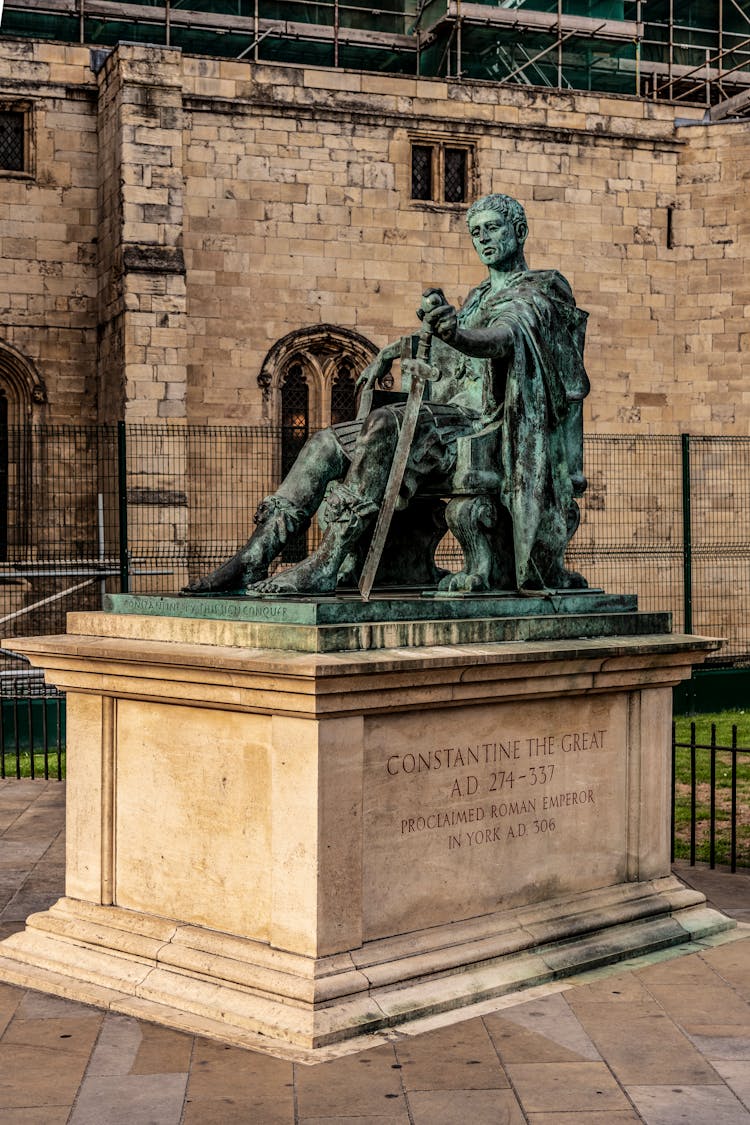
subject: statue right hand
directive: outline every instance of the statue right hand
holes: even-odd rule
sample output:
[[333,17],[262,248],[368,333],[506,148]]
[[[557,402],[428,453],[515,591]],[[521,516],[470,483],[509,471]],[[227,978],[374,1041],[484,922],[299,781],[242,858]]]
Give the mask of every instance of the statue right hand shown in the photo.
[[381,382],[389,373],[395,358],[397,358],[400,350],[400,341],[380,350],[373,360],[362,372],[356,382],[355,387],[356,391],[372,388],[376,382]]

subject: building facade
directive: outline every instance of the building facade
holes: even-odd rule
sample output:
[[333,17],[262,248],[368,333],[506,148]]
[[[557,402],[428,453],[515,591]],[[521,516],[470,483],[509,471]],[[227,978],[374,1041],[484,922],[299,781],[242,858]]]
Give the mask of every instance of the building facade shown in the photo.
[[[488,191],[512,194],[526,206],[531,226],[526,255],[532,268],[558,268],[569,278],[580,305],[590,312],[586,355],[593,389],[584,406],[588,435],[626,435],[618,486],[592,463],[580,532],[581,570],[606,588],[639,589],[644,607],[683,609],[689,599],[677,434],[739,438],[750,436],[750,217],[745,194],[750,178],[750,120],[694,104],[602,90],[565,90],[463,78],[423,77],[189,54],[175,46],[122,43],[110,49],[6,36],[0,43],[0,550],[4,633],[58,631],[73,604],[97,605],[105,580],[115,589],[128,566],[134,589],[173,589],[232,550],[249,526],[254,503],[278,480],[310,430],[353,414],[355,377],[378,348],[417,326],[415,312],[424,286],[438,285],[458,304],[483,276],[464,224],[468,204]],[[735,636],[734,617],[750,598],[746,553],[750,516],[740,484],[723,488],[740,446],[730,443],[703,453],[693,489],[721,519],[709,561],[693,567],[693,580],[716,605],[696,622],[706,631]],[[115,448],[87,435],[60,436],[58,426],[143,423],[126,468],[127,536],[117,506]],[[643,439],[650,434],[673,442],[667,471]],[[254,426],[237,444],[205,426]],[[614,578],[601,539],[623,548]],[[55,426],[30,441],[18,423]],[[648,567],[632,550],[655,547]],[[86,485],[70,486],[84,461]]]
[[302,398],[309,426],[324,424],[351,400],[351,379],[378,346],[416,327],[414,312],[423,286],[437,283],[458,303],[483,276],[465,230],[469,202],[490,190],[520,198],[531,220],[527,254],[532,268],[558,268],[569,278],[580,305],[590,311],[587,354],[593,389],[586,405],[588,432],[747,434],[750,360],[750,218],[744,194],[750,173],[750,120],[704,123],[701,110],[628,96],[261,64],[189,56],[175,48],[122,44],[110,52],[36,41],[0,41],[0,115],[22,133],[22,166],[0,170],[0,378],[8,419],[54,422],[144,421],[280,423]]

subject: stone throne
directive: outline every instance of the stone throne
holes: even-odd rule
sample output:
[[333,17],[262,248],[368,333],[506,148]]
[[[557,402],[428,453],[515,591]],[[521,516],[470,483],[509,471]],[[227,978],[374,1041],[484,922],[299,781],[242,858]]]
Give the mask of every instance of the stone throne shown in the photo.
[[[404,587],[404,575],[409,575],[409,585],[450,592],[511,591],[516,589],[512,519],[502,501],[501,432],[500,427],[457,439],[456,465],[449,477],[427,482],[409,502],[408,509],[395,512],[375,583],[381,587]],[[574,497],[567,511],[566,543],[571,540],[581,522],[578,501],[588,486],[583,470],[583,400],[585,392],[574,387],[568,393],[569,410],[565,425],[565,452],[570,468]],[[387,388],[363,391],[356,418],[363,421],[373,408],[407,400],[407,390],[392,390],[393,377],[389,375]],[[451,531],[463,555],[463,565],[457,575],[440,566],[435,556],[439,546],[447,533]],[[367,548],[366,540],[349,556],[340,573],[340,587],[356,586]],[[537,558],[538,588],[556,587],[557,583],[547,578],[562,565],[562,558]],[[416,355],[417,335],[401,338],[401,360]],[[583,588],[588,584],[576,574],[575,588]]]

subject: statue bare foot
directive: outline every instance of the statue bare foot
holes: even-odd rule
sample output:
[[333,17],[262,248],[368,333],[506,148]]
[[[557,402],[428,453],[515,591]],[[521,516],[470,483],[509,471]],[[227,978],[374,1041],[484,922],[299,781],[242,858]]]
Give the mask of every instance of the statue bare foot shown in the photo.
[[247,588],[247,592],[269,594],[320,593],[332,592],[336,589],[338,569],[337,560],[322,560],[315,552],[292,568],[283,571],[269,578],[251,583]]
[[488,589],[488,583],[480,574],[461,571],[447,575],[439,582],[438,589],[442,592],[465,593],[484,590]]
[[243,556],[243,552],[239,552],[230,559],[205,576],[195,580],[184,587],[181,593],[190,594],[205,594],[235,591],[239,591],[249,583],[260,580],[267,572],[267,568],[252,568]]
[[304,509],[299,507],[283,496],[276,494],[263,499],[254,516],[256,528],[248,542],[231,558],[206,576],[195,581],[184,587],[182,592],[188,594],[208,594],[222,592],[243,592],[249,587],[267,577],[269,564],[290,536],[308,525],[309,517]]

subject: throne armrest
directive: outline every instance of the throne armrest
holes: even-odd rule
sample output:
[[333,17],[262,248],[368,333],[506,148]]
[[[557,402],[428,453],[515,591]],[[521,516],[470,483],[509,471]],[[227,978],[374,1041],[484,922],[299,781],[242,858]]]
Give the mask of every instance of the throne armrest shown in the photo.
[[462,436],[457,439],[457,460],[452,482],[453,491],[460,494],[475,495],[496,494],[501,488],[500,457],[500,441],[501,429],[499,428],[489,433]]

